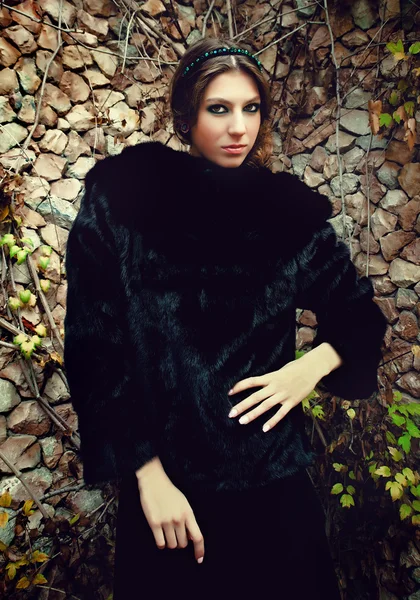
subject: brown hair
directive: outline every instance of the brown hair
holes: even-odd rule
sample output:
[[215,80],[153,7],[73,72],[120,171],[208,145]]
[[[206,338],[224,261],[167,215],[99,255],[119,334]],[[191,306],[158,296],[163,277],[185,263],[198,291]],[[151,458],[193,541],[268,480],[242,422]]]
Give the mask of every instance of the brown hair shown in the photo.
[[258,87],[261,100],[261,123],[258,135],[253,148],[243,163],[253,166],[268,166],[273,151],[271,114],[272,102],[270,88],[262,73],[255,62],[247,56],[240,54],[236,55],[216,56],[194,67],[192,71],[186,77],[182,77],[183,70],[198,57],[204,53],[220,47],[230,47],[246,49],[252,53],[253,49],[217,38],[205,38],[193,44],[182,57],[170,82],[169,99],[175,133],[182,143],[191,145],[190,132],[183,134],[180,128],[182,122],[187,122],[191,127],[196,123],[198,112],[206,87],[215,76],[232,70],[245,72],[253,77]]

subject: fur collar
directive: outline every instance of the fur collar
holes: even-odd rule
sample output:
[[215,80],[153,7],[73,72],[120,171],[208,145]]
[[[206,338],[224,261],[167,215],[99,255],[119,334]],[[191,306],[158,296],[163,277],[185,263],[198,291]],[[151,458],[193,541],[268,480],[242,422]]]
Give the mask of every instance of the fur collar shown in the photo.
[[[87,185],[99,182],[99,187],[106,196],[116,221],[142,233],[160,233],[175,239],[187,235],[192,243],[210,245],[213,252],[218,245],[225,252],[224,242],[229,239],[229,252],[235,252],[235,240],[248,241],[249,252],[253,253],[253,246],[262,240],[278,247],[288,246],[291,250],[307,241],[308,237],[332,215],[331,203],[327,197],[312,190],[295,176],[287,173],[272,173],[268,168],[243,165],[236,168],[221,167],[203,157],[195,157],[186,152],[175,150],[157,141],[141,143],[124,149],[121,154],[101,160],[88,174],[86,180]],[[241,243],[236,251],[243,253],[245,248]]]

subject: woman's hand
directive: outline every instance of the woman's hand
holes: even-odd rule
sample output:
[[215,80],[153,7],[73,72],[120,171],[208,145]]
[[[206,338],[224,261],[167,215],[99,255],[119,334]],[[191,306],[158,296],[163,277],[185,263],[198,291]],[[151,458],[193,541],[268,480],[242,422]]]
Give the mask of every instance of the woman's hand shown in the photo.
[[232,409],[228,416],[235,417],[240,415],[253,406],[258,405],[255,409],[240,418],[239,422],[245,425],[279,403],[280,407],[276,414],[264,424],[263,431],[267,431],[273,427],[294,407],[305,399],[313,390],[320,380],[328,371],[322,369],[322,361],[316,361],[314,356],[309,358],[309,354],[288,363],[280,369],[261,376],[253,377],[242,380],[235,384],[228,394],[231,396],[248,388],[265,386],[260,390],[255,392]]
[[162,549],[166,547],[170,549],[185,548],[188,544],[188,539],[191,539],[194,545],[194,552],[196,560],[201,563],[204,558],[204,540],[195,518],[192,508],[185,496],[171,481],[165,473],[158,473],[139,480],[138,479],[141,504],[144,514],[153,533],[158,548]]

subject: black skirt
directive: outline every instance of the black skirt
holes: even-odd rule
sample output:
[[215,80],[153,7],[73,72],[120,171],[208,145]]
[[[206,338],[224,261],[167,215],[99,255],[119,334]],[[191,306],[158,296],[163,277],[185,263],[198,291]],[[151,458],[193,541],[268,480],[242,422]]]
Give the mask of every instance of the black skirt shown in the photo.
[[203,564],[196,563],[192,541],[186,548],[159,549],[141,507],[136,476],[122,481],[120,487],[116,537],[114,587],[113,600],[135,600],[166,599],[180,596],[184,599],[237,598],[253,600],[267,596],[282,599],[340,600],[340,594],[324,526],[325,519],[321,503],[306,470],[257,489],[239,492],[225,491],[209,493],[189,492],[182,490],[191,506],[204,538],[205,554]]

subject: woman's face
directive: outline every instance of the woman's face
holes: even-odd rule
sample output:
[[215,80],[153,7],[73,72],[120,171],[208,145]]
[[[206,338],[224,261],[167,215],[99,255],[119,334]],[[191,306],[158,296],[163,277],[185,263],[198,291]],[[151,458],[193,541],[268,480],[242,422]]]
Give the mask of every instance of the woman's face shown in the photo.
[[[236,167],[240,166],[252,149],[256,140],[261,123],[260,98],[258,87],[254,79],[246,73],[234,70],[215,76],[205,90],[198,112],[196,124],[191,128],[191,142],[190,154],[194,156],[202,156],[221,166],[228,167]],[[231,145],[244,145],[240,152],[235,154],[227,151],[223,148]]]

